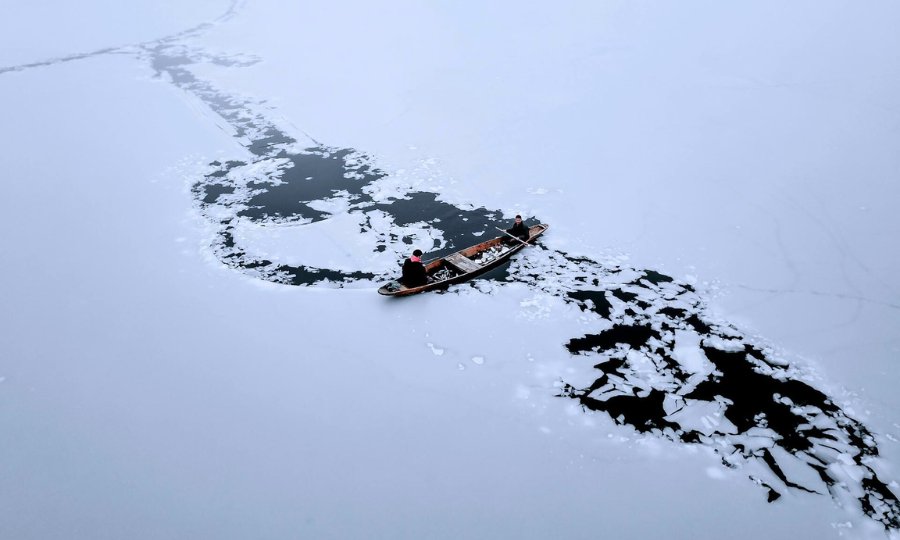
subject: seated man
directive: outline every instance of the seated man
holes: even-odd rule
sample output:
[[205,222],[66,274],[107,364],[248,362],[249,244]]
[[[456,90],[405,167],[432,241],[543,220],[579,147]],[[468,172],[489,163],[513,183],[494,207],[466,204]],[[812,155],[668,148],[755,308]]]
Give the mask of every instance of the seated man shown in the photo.
[[418,249],[413,251],[412,256],[405,261],[403,265],[401,282],[407,287],[411,288],[427,284],[427,276],[425,266],[421,261],[422,251]]
[[[510,235],[518,238],[523,241],[527,241],[530,237],[529,228],[523,223],[521,215],[515,215],[515,222],[512,228],[506,230]],[[508,238],[509,243],[517,243],[513,240]]]

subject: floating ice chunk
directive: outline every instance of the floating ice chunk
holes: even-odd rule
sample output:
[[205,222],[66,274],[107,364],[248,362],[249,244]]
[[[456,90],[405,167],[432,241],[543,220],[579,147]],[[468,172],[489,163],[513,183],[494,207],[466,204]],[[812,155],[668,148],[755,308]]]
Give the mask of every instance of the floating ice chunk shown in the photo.
[[527,191],[529,194],[536,195],[544,195],[550,192],[547,188],[528,188]]
[[703,343],[717,349],[728,352],[739,352],[745,350],[745,344],[740,340],[727,340],[717,336],[711,336],[713,337],[708,337],[703,340]]
[[234,207],[227,207],[215,205],[212,205],[205,211],[210,220],[217,221],[223,221],[234,217],[235,211]]
[[675,330],[675,345],[671,356],[688,372],[693,373],[708,373],[712,371],[712,365],[700,348],[701,338],[695,331]]
[[483,365],[484,361],[484,357],[480,356],[475,356],[471,358],[472,362],[478,365]]
[[671,421],[677,422],[682,429],[696,431],[705,435],[722,434],[737,434],[739,429],[722,415],[722,405],[716,402],[710,402],[690,399],[684,401],[684,405],[670,414],[666,418]]
[[427,345],[435,356],[440,356],[444,354],[444,349],[442,348],[437,347],[432,343],[428,342]]
[[335,193],[335,196],[330,198],[308,202],[307,206],[316,210],[327,213],[332,215],[347,212],[350,206],[350,194],[346,190]]
[[458,370],[460,371],[464,371],[466,368],[464,364],[460,363],[458,363]]
[[477,280],[471,285],[480,292],[486,294],[492,294],[496,292],[496,287],[492,281],[482,280]]
[[291,168],[293,164],[288,158],[276,158],[274,159],[265,159],[248,164],[233,167],[228,170],[226,177],[238,186],[245,185],[251,182],[266,183],[276,185],[280,183],[285,169]]
[[667,416],[675,413],[682,409],[685,405],[684,399],[680,396],[674,395],[670,393],[667,393],[664,398],[663,403],[663,409]]
[[784,474],[788,481],[803,486],[808,489],[824,494],[828,493],[828,487],[823,481],[821,477],[816,470],[808,466],[806,462],[799,459],[782,448],[777,445],[768,450]]
[[[846,485],[850,491],[850,495],[858,498],[862,495],[863,490],[859,482],[867,475],[867,470],[860,466],[849,463],[841,463],[836,462],[826,465],[830,475],[835,478],[840,478]],[[853,461],[847,455],[847,461]]]

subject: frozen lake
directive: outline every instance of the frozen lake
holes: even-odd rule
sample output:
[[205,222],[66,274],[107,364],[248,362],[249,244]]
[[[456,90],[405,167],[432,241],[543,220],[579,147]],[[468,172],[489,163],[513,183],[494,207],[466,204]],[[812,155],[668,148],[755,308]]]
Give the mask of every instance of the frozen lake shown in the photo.
[[[8,205],[0,224],[10,233],[3,257],[5,291],[0,348],[0,430],[10,443],[0,448],[0,536],[14,538],[326,537],[453,538],[464,537],[885,538],[900,531],[897,472],[900,294],[895,279],[900,132],[897,7],[885,1],[860,14],[836,2],[731,6],[575,2],[561,6],[321,5],[210,1],[187,6],[139,4],[127,12],[98,3],[52,13],[31,6],[7,21],[0,73]],[[495,235],[517,213],[553,228],[503,269],[450,290],[397,300],[374,294],[415,246],[434,258]]]

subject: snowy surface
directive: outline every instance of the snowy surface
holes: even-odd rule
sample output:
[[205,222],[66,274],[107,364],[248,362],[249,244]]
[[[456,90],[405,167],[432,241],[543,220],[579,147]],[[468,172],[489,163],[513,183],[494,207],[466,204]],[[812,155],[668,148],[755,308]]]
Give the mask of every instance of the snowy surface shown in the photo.
[[[900,7],[877,1],[860,10],[840,2],[749,3],[573,2],[557,6],[346,2],[295,5],[263,0],[257,2],[131,3],[129,9],[102,2],[19,9],[1,22],[0,85],[4,186],[0,375],[0,538],[653,538],[896,538],[859,506],[861,480],[873,471],[898,494],[900,290],[893,273],[899,267],[900,133]],[[774,363],[756,366],[767,382],[800,381],[830,396],[838,413],[780,402],[816,426],[866,426],[881,457],[860,457],[846,439],[817,454],[844,486],[832,491],[803,459],[786,453],[764,421],[744,432],[728,419],[728,400],[684,399],[716,375],[710,354],[736,354],[750,344]],[[414,244],[437,250],[463,238],[493,236],[483,210],[538,218],[552,225],[539,250],[521,254],[510,271],[550,270],[550,278],[475,282],[443,293],[390,301],[373,290]],[[276,188],[312,147],[355,150],[311,159],[342,159],[348,187],[300,201],[302,213],[256,218],[245,214],[260,181]],[[669,392],[660,405],[680,430],[644,431],[588,405],[591,398],[629,393]],[[680,371],[628,346],[571,355],[572,344],[642,318],[650,320]],[[398,221],[392,199],[435,193],[434,208],[460,209],[470,227],[453,237],[453,214]],[[246,263],[260,261],[348,278],[292,287],[284,274]],[[599,277],[611,310],[566,296],[581,275]],[[711,333],[658,316],[663,308],[704,310]],[[819,494],[791,488],[760,460],[729,452],[764,447],[790,480]],[[606,385],[586,394],[601,361],[623,363]],[[645,270],[659,270],[677,281],[653,285],[639,280]],[[292,138],[264,149],[253,145],[275,131]],[[208,195],[219,170],[230,193]],[[686,433],[708,438],[685,444]],[[782,496],[768,504],[767,488]]]

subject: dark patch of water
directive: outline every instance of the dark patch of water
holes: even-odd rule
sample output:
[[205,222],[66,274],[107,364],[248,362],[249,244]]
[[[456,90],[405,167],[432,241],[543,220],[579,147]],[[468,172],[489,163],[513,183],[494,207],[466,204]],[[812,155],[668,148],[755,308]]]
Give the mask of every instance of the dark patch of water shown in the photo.
[[384,176],[380,171],[370,171],[357,177],[358,170],[347,163],[347,158],[355,153],[348,149],[333,151],[322,148],[312,148],[301,154],[290,156],[292,166],[283,168],[282,176],[276,180],[250,184],[257,191],[247,200],[248,210],[241,211],[239,215],[258,220],[265,220],[275,218],[293,220],[306,218],[315,221],[326,219],[330,214],[309,208],[308,203],[328,199],[340,192],[348,192],[350,201],[358,202],[363,194],[362,189],[367,185]]
[[579,399],[582,405],[592,410],[605,412],[618,423],[628,425],[645,432],[670,428],[674,431],[678,429],[678,425],[666,419],[666,415],[663,405],[665,393],[655,389],[642,393],[635,389],[631,395],[614,395],[601,400],[582,395]]
[[[401,243],[425,251],[426,260],[441,257],[497,235],[495,227],[505,225],[495,219],[501,212],[484,208],[462,209],[437,199],[437,194],[428,192],[412,192],[386,202],[375,202],[363,189],[383,177],[385,173],[373,167],[354,150],[317,147],[289,157],[291,165],[282,167],[277,179],[252,181],[247,184],[249,195],[242,200],[229,203],[243,205],[236,215],[259,221],[274,220],[280,222],[307,220],[314,222],[328,219],[331,214],[314,208],[310,204],[339,194],[346,197],[353,212],[383,211],[398,226],[416,225],[434,228],[445,240],[443,247],[438,243],[413,246],[413,237],[390,234],[379,238],[372,246],[373,252],[384,251],[389,243]],[[326,281],[334,283],[349,283],[355,280],[377,278],[375,274],[286,266],[268,269],[262,277],[298,285],[310,285]],[[215,163],[219,168],[210,173],[194,189],[203,204],[214,204],[222,193],[235,193],[236,185],[229,185],[227,172],[244,163]],[[254,269],[256,276],[264,265],[236,246],[233,234],[224,234],[222,246],[228,249],[231,264],[239,268]],[[506,264],[481,275],[480,279],[506,280],[509,276]],[[364,233],[371,229],[371,221],[366,219],[360,232]]]
[[671,277],[652,270],[644,270],[644,278],[654,285],[658,285],[662,283],[670,283],[675,280]]
[[620,289],[615,289],[611,291],[612,295],[624,302],[629,303],[634,301],[638,296],[636,293],[631,292],[627,292]]
[[601,317],[608,318],[611,312],[612,307],[606,295],[605,291],[585,290],[571,291],[566,293],[568,297],[579,302],[579,306],[582,311],[586,310],[590,310],[598,313]]
[[281,265],[275,269],[277,272],[286,274],[290,276],[289,284],[296,285],[308,285],[329,282],[336,284],[349,283],[362,280],[371,280],[376,278],[376,274],[356,271],[352,272],[348,272],[304,266],[297,266]]
[[648,326],[615,325],[610,329],[597,334],[589,334],[583,337],[570,340],[566,347],[573,354],[581,352],[596,352],[614,348],[619,344],[628,345],[635,349],[645,346],[651,338],[660,339],[659,332]]
[[220,195],[226,194],[230,194],[234,192],[234,187],[221,184],[214,184],[204,184],[202,188],[204,192],[202,202],[209,204],[214,203]]
[[[258,139],[253,140],[247,147],[250,152],[258,156],[267,156],[272,155],[272,147],[276,145],[285,145],[294,144],[295,140],[285,135],[273,127],[267,127],[262,129]],[[272,157],[286,157],[286,153],[282,152],[278,152]]]
[[667,306],[657,311],[657,313],[667,316],[674,319],[680,319],[686,317],[686,311],[685,309],[670,307],[672,306]]
[[397,226],[405,226],[418,223],[424,223],[431,227],[440,231],[445,241],[445,247],[424,247],[428,259],[441,257],[499,235],[495,228],[501,225],[497,220],[499,211],[480,208],[465,210],[437,199],[437,194],[428,192],[413,192],[407,194],[405,198],[393,200],[387,203],[377,203],[370,207],[375,210],[380,210],[390,215]]

